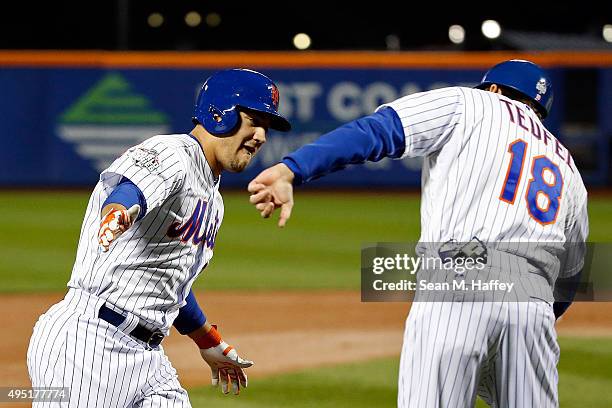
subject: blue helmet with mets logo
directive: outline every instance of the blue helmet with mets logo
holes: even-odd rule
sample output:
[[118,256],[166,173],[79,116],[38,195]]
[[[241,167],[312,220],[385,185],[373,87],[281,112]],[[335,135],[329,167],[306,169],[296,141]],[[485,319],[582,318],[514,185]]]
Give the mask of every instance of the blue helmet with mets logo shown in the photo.
[[481,82],[476,88],[483,89],[492,84],[500,85],[516,91],[532,100],[535,104],[538,111],[544,119],[550,111],[553,100],[553,88],[548,74],[539,66],[529,61],[523,60],[508,60],[493,66],[484,76]]
[[277,87],[270,78],[256,71],[245,69],[230,69],[216,72],[206,80],[199,92],[192,117],[194,124],[200,124],[210,133],[214,135],[222,135],[230,133],[236,129],[240,122],[239,109],[253,110],[267,115],[271,119],[270,128],[281,131],[289,131],[291,126],[287,119],[278,113],[279,97],[279,92]]

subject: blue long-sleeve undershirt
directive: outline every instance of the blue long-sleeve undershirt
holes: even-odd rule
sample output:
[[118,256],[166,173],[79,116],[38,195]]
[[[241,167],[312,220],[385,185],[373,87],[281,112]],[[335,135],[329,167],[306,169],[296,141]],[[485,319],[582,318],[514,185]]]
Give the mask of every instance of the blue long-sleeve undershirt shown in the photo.
[[343,169],[349,164],[358,164],[367,161],[378,161],[385,157],[396,158],[401,157],[405,149],[405,136],[401,121],[395,110],[389,107],[384,107],[375,113],[350,122],[323,135],[313,142],[302,147],[283,158],[282,162],[290,168],[295,175],[294,184],[299,185],[321,177],[329,173]]
[[204,325],[206,321],[206,317],[202,311],[194,295],[191,289],[186,299],[187,304],[179,309],[179,313],[176,319],[174,320],[173,325],[183,335],[190,333]]
[[114,203],[123,205],[127,209],[136,204],[140,204],[140,211],[137,220],[143,218],[147,211],[147,204],[143,193],[132,181],[125,177],[123,177],[118,184],[104,202],[102,208],[109,204]]

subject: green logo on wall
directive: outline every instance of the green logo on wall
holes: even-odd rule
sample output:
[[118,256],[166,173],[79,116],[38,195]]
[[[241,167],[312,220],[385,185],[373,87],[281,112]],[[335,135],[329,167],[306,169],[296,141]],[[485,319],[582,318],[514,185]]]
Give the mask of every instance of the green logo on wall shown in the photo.
[[62,139],[74,144],[76,150],[81,156],[94,161],[95,166],[99,172],[104,169],[128,148],[154,135],[168,133],[169,129],[167,115],[155,109],[146,97],[137,93],[123,76],[116,72],[110,72],[84,94],[59,117],[58,134]]

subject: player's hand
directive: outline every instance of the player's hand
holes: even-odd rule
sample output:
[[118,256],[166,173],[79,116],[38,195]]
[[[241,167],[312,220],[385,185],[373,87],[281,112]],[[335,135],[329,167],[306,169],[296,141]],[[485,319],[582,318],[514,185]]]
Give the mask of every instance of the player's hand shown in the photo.
[[100,226],[99,235],[99,243],[102,247],[104,252],[108,251],[111,243],[119,237],[124,232],[131,227],[133,223],[137,218],[140,212],[140,206],[137,203],[128,209],[111,208],[111,209],[103,218]]
[[240,357],[235,349],[220,338],[215,326],[213,326],[207,335],[207,339],[200,339],[198,343],[202,344],[207,342],[210,347],[204,348],[200,348],[200,353],[203,358],[211,368],[212,374],[212,385],[217,386],[221,382],[221,389],[224,394],[229,394],[229,385],[231,382],[233,394],[238,395],[240,391],[240,386],[246,388],[248,384],[248,379],[244,369],[251,367],[253,362]]
[[294,173],[284,164],[280,163],[263,171],[249,183],[248,190],[251,194],[250,201],[260,213],[262,217],[267,218],[279,207],[281,210],[278,225],[283,228],[290,217],[294,203],[293,198],[293,185]]
[[220,345],[205,349],[200,349],[201,356],[208,364],[211,368],[212,372],[212,385],[217,386],[221,382],[221,389],[224,394],[229,394],[229,384],[231,381],[233,393],[238,395],[240,391],[240,387],[246,388],[248,384],[247,376],[244,369],[252,366],[254,362],[241,358],[238,354],[236,350],[225,342],[221,341]]

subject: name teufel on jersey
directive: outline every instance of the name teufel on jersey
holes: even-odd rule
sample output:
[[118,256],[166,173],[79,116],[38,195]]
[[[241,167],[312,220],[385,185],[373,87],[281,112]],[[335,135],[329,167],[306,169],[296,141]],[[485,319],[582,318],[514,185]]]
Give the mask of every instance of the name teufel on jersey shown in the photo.
[[199,234],[204,218],[208,204],[207,202],[202,202],[202,200],[198,200],[198,203],[192,215],[187,219],[183,225],[180,225],[180,222],[173,222],[168,229],[167,234],[169,237],[174,238],[181,236],[181,241],[184,242],[192,241],[194,245],[198,245],[203,242],[210,249],[214,248],[215,241],[219,225],[218,210],[215,215],[215,219],[214,223],[208,221],[208,226],[204,225],[204,231],[202,235]]
[[[562,160],[567,163],[571,171],[574,172],[573,165],[572,167],[573,160],[567,148],[563,145],[547,131],[544,127],[540,125],[530,117],[526,116],[520,107],[507,100],[500,99],[501,103],[506,106],[509,117],[512,123],[516,123],[526,131],[531,133],[536,139],[543,140],[544,144],[548,146],[548,141],[555,140],[555,154]],[[529,126],[527,126],[526,122],[527,118],[529,121]]]

